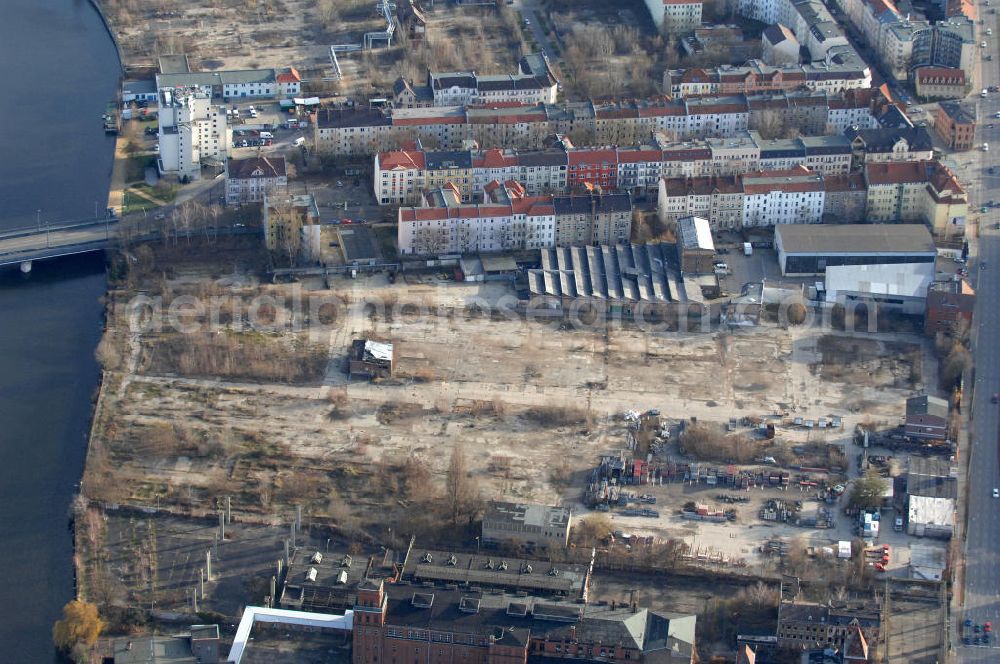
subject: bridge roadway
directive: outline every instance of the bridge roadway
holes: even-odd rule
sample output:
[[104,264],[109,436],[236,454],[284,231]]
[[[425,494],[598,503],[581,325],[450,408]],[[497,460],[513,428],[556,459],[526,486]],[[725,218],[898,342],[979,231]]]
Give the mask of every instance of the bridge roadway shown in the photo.
[[117,234],[118,220],[100,219],[65,223],[48,226],[16,229],[0,232],[0,266],[19,264],[26,270],[30,269],[32,261],[104,250]]

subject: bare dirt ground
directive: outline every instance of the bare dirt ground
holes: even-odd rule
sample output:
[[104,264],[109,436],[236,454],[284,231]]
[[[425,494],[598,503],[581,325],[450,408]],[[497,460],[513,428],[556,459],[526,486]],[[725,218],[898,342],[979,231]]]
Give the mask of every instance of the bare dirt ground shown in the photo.
[[141,5],[132,0],[105,0],[103,5],[119,39],[129,70],[152,73],[160,54],[187,53],[194,71],[208,71],[295,66],[303,76],[305,91],[311,94],[338,94],[365,99],[390,92],[393,81],[400,75],[422,83],[428,66],[439,71],[474,70],[480,73],[514,73],[519,56],[526,52],[517,14],[505,5],[496,11],[473,7],[460,9],[446,2],[427,9],[428,30],[423,40],[411,40],[401,25],[389,47],[379,41],[373,50],[339,54],[344,79],[335,82],[329,50],[331,45],[362,44],[365,33],[385,30],[385,22],[375,10],[376,0],[328,0],[310,3],[303,0],[242,0],[178,2],[166,0]]
[[[87,468],[88,497],[108,502],[165,506],[190,514],[213,513],[221,496],[232,495],[234,511],[274,524],[297,503],[311,518],[335,522],[344,529],[372,529],[379,523],[417,528],[409,513],[427,492],[441,486],[453,444],[464,445],[470,470],[484,497],[574,504],[580,516],[583,479],[600,454],[626,446],[623,411],[657,408],[667,418],[722,424],[732,417],[785,413],[806,418],[842,416],[845,427],[834,432],[780,426],[775,449],[810,443],[833,443],[853,455],[848,440],[855,422],[896,422],[905,397],[937,381],[930,363],[919,363],[919,337],[869,339],[819,329],[763,327],[752,330],[679,334],[618,326],[564,330],[557,324],[484,314],[467,306],[478,301],[487,306],[509,293],[502,284],[387,283],[384,276],[322,284],[259,287],[231,276],[208,281],[177,273],[165,288],[171,302],[194,296],[223,298],[220,329],[198,335],[124,333],[124,307],[116,307],[111,338],[131,339],[132,357],[111,374],[99,418],[102,434],[93,442]],[[714,502],[715,489],[667,484],[649,489],[659,497],[660,519],[614,515],[615,528],[685,542],[731,560],[754,557],[761,541],[776,536],[835,539],[844,535],[759,524],[755,514],[762,500],[783,495],[771,489],[754,496],[735,524],[690,525],[674,515],[684,501]],[[347,382],[343,361],[353,338],[383,339],[396,344],[397,369],[392,380]],[[249,330],[241,311],[266,311],[265,324]],[[251,297],[264,293],[272,299],[253,310]],[[826,352],[844,353],[837,366]]]

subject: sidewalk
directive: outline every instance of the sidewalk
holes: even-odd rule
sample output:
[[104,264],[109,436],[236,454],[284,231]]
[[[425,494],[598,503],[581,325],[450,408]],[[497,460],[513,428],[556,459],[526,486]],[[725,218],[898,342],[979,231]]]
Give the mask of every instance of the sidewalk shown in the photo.
[[115,154],[108,198],[106,207],[114,210],[115,214],[120,217],[123,209],[126,167],[126,161],[128,157],[125,151],[127,139],[120,135],[116,139]]

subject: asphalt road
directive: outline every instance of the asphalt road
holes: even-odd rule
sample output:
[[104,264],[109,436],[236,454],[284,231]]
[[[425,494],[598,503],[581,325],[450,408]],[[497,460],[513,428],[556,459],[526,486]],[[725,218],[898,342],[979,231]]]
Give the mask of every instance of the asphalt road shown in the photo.
[[[990,402],[992,394],[1000,391],[1000,346],[997,341],[1000,330],[1000,234],[996,227],[1000,220],[1000,209],[992,208],[981,215],[978,211],[984,202],[1000,197],[1000,121],[993,116],[1000,111],[1000,93],[991,93],[983,100],[975,90],[979,113],[978,144],[990,143],[990,152],[977,151],[980,163],[973,159],[968,175],[970,199],[980,220],[978,256],[970,267],[977,289],[973,336],[976,371],[968,483],[968,529],[966,541],[966,567],[963,612],[956,616],[954,643],[958,646],[958,657],[961,662],[1000,662],[1000,647],[994,637],[988,647],[962,644],[962,635],[975,633],[962,625],[967,619],[978,625],[989,621],[1000,628],[1000,499],[994,499],[991,492],[1000,486],[1000,407]],[[980,27],[979,39],[987,42],[986,54],[992,54],[993,62],[981,61],[981,88],[998,85],[1000,57],[997,48],[997,36],[985,37],[985,28],[996,25],[996,17],[979,5],[987,24]],[[997,175],[988,174],[991,167],[996,168]]]
[[[103,223],[84,227],[61,230],[54,230],[48,233],[43,232],[39,234],[7,238],[0,241],[0,259],[6,259],[30,252],[44,249],[80,245],[104,241],[109,231]],[[110,226],[110,234],[114,236],[117,224]]]

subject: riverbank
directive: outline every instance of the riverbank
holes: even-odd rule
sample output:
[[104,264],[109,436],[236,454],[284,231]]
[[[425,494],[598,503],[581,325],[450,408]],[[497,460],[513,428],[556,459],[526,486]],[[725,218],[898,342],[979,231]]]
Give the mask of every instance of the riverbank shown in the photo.
[[100,0],[88,0],[89,4],[95,9],[103,25],[115,48],[120,70],[120,75],[124,78],[125,68],[125,58],[117,35],[110,21],[105,13]]

